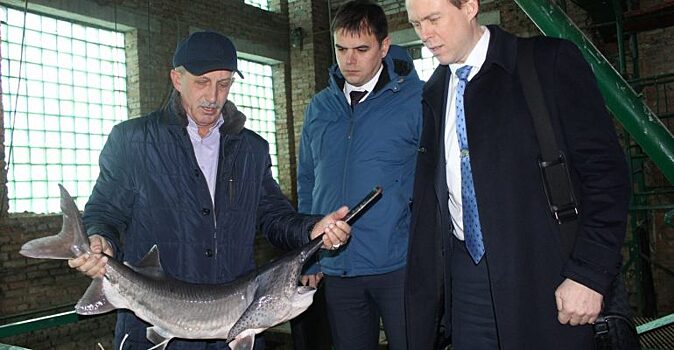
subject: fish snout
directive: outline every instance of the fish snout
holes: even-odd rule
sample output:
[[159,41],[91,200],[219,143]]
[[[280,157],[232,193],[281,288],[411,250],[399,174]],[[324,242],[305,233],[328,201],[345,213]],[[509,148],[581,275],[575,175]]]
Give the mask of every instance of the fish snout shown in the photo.
[[301,295],[303,294],[312,293],[316,292],[317,288],[312,287],[308,286],[298,286],[297,291],[297,293]]

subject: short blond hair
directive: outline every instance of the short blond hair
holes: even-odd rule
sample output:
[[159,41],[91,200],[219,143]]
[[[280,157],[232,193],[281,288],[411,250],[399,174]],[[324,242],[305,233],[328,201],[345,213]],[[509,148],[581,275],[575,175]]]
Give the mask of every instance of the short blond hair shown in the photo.
[[460,8],[464,2],[469,1],[467,0],[449,0],[449,2],[455,6],[455,7]]

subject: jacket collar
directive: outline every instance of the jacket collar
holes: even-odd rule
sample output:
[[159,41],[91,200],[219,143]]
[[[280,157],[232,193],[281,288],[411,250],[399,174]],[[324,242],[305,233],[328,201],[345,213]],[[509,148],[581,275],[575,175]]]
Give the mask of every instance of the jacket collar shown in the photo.
[[447,65],[439,65],[426,83],[423,88],[423,98],[428,104],[434,108],[442,106],[447,95],[448,80],[449,69]]
[[483,63],[483,67],[476,76],[477,77],[485,73],[494,66],[499,66],[511,74],[515,72],[517,57],[517,37],[503,30],[499,27],[495,25],[489,25],[488,28],[490,32],[490,40],[485,62]]
[[[371,94],[376,94],[386,88],[393,88],[404,82],[405,79],[416,78],[417,74],[414,68],[413,60],[405,48],[395,45],[391,45],[387,54],[383,61],[384,68],[374,89]],[[340,93],[343,91],[345,80],[337,64],[334,64],[330,69],[330,84],[335,91]]]
[[444,112],[446,108],[447,91],[448,87],[449,69],[447,65],[440,65],[435,70],[429,79],[424,85],[422,94],[424,103],[428,105],[432,113],[434,129],[436,134],[434,139],[439,141],[439,136],[442,129],[442,122],[444,119]]
[[[472,80],[475,80],[496,66],[500,67],[513,75],[516,67],[517,53],[517,38],[513,35],[504,31],[497,26],[491,25],[488,27],[490,31],[490,40],[485,61],[480,71]],[[423,91],[423,98],[434,110],[438,117],[444,116],[445,106],[450,73],[447,65],[440,65],[436,69],[425,85]]]
[[[173,90],[170,98],[163,110],[162,121],[168,125],[176,127],[181,127],[186,128],[188,123],[187,116],[180,99],[180,93],[175,90]],[[243,130],[246,119],[246,116],[238,110],[234,103],[228,100],[222,108],[223,120],[224,121],[219,130],[221,134],[238,134]]]

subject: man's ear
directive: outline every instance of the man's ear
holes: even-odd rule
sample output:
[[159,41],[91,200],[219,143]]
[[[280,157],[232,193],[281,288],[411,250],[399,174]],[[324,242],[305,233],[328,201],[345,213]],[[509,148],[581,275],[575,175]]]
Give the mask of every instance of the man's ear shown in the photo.
[[477,0],[470,0],[466,1],[461,4],[461,8],[467,16],[469,20],[476,19],[477,19],[477,15],[479,11],[479,1]]
[[175,69],[170,70],[170,77],[174,88],[179,92],[181,92],[181,78],[182,74]]
[[382,40],[381,45],[382,59],[386,56],[390,47],[390,45],[391,41],[389,36],[388,36]]

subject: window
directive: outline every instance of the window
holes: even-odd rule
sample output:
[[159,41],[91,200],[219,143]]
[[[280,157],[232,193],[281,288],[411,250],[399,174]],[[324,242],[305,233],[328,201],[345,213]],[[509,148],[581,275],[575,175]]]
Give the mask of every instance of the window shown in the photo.
[[421,58],[414,59],[414,64],[418,74],[421,80],[427,81],[430,77],[435,69],[439,64],[436,58],[434,58],[431,52],[423,45],[421,48]]
[[244,3],[250,5],[260,8],[264,10],[269,10],[269,1],[267,0],[244,0]]
[[60,194],[57,184],[61,182],[75,199],[80,209],[84,207],[98,174],[98,156],[114,124],[127,119],[126,69],[123,33],[116,32],[85,26],[54,18],[0,6],[2,69],[2,101],[4,109],[5,143],[5,155],[8,166],[8,197],[11,212],[29,211],[39,213],[60,212]]
[[238,68],[242,73],[245,79],[237,79],[231,90],[229,98],[247,117],[246,123],[246,127],[256,132],[269,142],[273,176],[278,182],[278,162],[276,140],[275,115],[273,96],[272,69],[270,65],[239,59],[238,62]]

